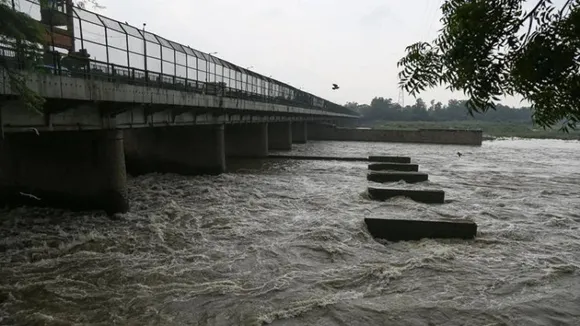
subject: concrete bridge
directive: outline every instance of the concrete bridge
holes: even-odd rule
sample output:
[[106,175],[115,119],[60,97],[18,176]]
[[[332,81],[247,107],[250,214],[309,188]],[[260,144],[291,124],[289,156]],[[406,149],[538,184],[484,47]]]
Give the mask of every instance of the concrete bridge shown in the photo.
[[[56,21],[60,12],[85,28],[93,17],[99,20],[107,34],[124,32],[127,39],[125,46],[127,62],[135,53],[131,52],[129,37],[141,37],[146,49],[154,40],[160,48],[161,64],[158,70],[114,61],[115,48],[105,43],[106,62],[82,56],[91,43],[75,33],[78,28],[71,25],[70,19],[63,19],[64,28],[57,32],[51,25],[51,33],[69,36],[68,52],[69,66],[55,52],[54,45],[41,56],[49,63],[46,53],[51,52],[54,64],[48,65],[48,71],[23,70],[26,86],[46,100],[39,113],[24,107],[18,92],[11,87],[7,71],[0,70],[0,124],[2,135],[0,146],[0,204],[25,204],[59,206],[76,209],[104,209],[107,213],[126,212],[129,208],[126,183],[127,173],[172,172],[191,175],[202,174],[218,174],[226,171],[227,159],[235,157],[266,157],[269,150],[290,150],[293,142],[307,142],[308,123],[357,118],[356,114],[345,108],[268,77],[263,76],[220,59],[149,33],[71,5],[64,8],[39,8],[41,22],[48,13]],[[17,46],[0,49],[0,54],[18,69],[26,67]],[[185,59],[185,76],[178,71],[181,54]],[[172,53],[171,65],[165,65],[162,54]],[[143,53],[146,63],[150,58],[147,53]],[[80,52],[75,48],[79,43],[82,47]],[[174,67],[169,71],[162,69],[169,66]],[[188,63],[195,58],[195,64]]]

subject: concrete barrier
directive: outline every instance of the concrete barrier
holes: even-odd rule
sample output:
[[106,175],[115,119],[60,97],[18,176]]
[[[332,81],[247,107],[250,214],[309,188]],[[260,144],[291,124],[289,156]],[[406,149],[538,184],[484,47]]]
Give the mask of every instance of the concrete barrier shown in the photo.
[[368,158],[364,157],[339,157],[317,156],[312,156],[290,155],[277,155],[271,154],[267,156],[269,157],[267,158],[274,159],[280,159],[303,160],[310,160],[333,161],[368,161]]
[[368,169],[372,171],[385,171],[390,170],[395,171],[399,171],[418,172],[418,164],[400,163],[372,163],[368,165]]
[[367,180],[370,181],[382,183],[404,181],[408,183],[416,183],[426,181],[428,180],[428,174],[421,172],[404,172],[398,171],[394,172],[390,171],[374,171],[367,174]]
[[369,155],[368,160],[372,162],[381,162],[400,163],[411,163],[411,159],[410,157],[392,156],[370,156]]
[[368,187],[368,193],[371,199],[376,200],[386,200],[395,197],[401,196],[406,197],[418,202],[429,203],[444,203],[445,197],[445,192],[441,190],[411,190],[391,188],[382,188]]
[[383,239],[390,241],[404,241],[419,240],[425,238],[448,238],[473,239],[477,233],[477,224],[471,221],[455,220],[441,220],[437,221],[415,220],[386,219],[376,218],[365,218],[365,222],[369,231],[373,237]]
[[355,141],[384,142],[417,143],[446,144],[461,145],[478,146],[482,146],[483,135],[481,130],[436,129],[400,130],[345,128],[322,124],[312,124],[309,128],[309,139],[314,140]]

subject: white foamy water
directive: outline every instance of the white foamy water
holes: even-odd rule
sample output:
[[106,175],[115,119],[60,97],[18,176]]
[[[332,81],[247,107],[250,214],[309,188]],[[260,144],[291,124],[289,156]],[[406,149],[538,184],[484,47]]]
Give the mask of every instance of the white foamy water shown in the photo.
[[[255,163],[238,172],[214,177],[186,177],[175,175],[151,175],[130,179],[131,212],[114,221],[99,213],[73,213],[59,210],[28,208],[0,212],[0,324],[11,325],[466,325],[580,325],[580,142],[511,140],[487,142],[481,147],[342,142],[313,142],[295,147],[293,153],[330,156],[409,155],[430,175],[430,182],[400,187],[445,189],[448,202],[443,205],[420,204],[403,198],[377,203],[365,197],[367,167],[364,162],[271,161]],[[363,217],[451,218],[476,220],[480,231],[475,241],[452,240],[380,243],[370,238]]]

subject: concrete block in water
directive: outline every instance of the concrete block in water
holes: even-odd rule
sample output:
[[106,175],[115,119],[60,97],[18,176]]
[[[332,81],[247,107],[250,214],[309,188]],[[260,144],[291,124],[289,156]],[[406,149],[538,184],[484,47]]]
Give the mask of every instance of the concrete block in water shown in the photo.
[[403,172],[399,171],[395,172],[385,171],[374,171],[367,174],[367,180],[370,181],[382,183],[393,182],[397,182],[402,180],[408,183],[414,183],[426,181],[428,180],[428,174],[421,172]]
[[419,240],[425,238],[448,238],[473,239],[477,233],[477,224],[471,221],[457,220],[441,220],[437,221],[415,220],[388,219],[374,218],[365,218],[365,222],[369,231],[373,237],[384,239],[390,241],[402,241]]
[[382,162],[403,163],[408,163],[412,162],[410,157],[392,156],[370,156],[369,155],[368,160],[372,162]]
[[402,171],[417,172],[418,170],[418,164],[400,163],[372,163],[368,165],[368,169],[372,171],[382,171],[389,170],[398,171]]
[[310,160],[333,161],[367,161],[367,158],[361,157],[339,157],[317,156],[313,156],[291,155],[284,155],[270,154],[267,158],[276,159],[301,160]]
[[418,202],[429,203],[444,203],[445,197],[445,192],[441,190],[411,190],[391,188],[382,188],[368,187],[368,193],[371,199],[378,200],[386,200],[395,197],[401,196],[406,197]]

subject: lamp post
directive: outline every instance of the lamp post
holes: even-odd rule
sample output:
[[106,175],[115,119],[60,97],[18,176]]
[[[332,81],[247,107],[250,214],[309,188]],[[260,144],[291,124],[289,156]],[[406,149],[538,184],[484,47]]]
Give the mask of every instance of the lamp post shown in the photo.
[[145,33],[146,23],[143,23],[142,28],[143,39],[144,53],[144,62],[145,78],[146,84],[148,81],[148,76],[147,57],[147,51]]

